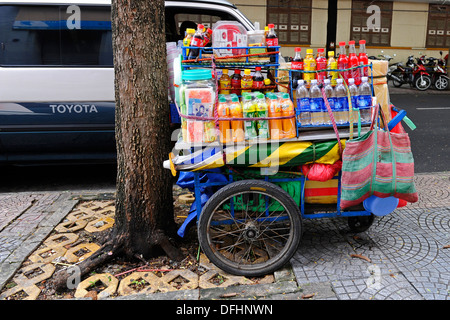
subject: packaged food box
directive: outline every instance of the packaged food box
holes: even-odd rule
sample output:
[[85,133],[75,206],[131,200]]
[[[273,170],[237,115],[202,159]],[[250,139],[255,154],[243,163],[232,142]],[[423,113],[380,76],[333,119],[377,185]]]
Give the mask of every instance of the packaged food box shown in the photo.
[[[212,45],[214,47],[220,47],[224,49],[214,50],[218,57],[232,56],[243,55],[247,54],[247,50],[245,48],[239,49],[233,49],[230,47],[247,47],[248,42],[247,39],[247,31],[242,24],[235,21],[219,21],[213,26]],[[241,58],[240,58],[237,60],[246,60]],[[234,57],[229,59],[235,59]]]

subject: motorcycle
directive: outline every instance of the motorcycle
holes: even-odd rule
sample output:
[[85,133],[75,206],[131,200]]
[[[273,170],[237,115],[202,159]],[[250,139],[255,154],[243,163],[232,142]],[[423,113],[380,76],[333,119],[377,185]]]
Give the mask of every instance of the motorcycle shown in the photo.
[[443,90],[447,90],[449,86],[450,79],[447,75],[446,70],[446,61],[442,57],[442,51],[440,51],[441,58],[437,59],[432,57],[426,59],[428,62],[424,64],[426,68],[431,74],[432,84],[434,88],[441,91]]
[[404,84],[410,84],[411,87],[414,87],[421,91],[427,90],[431,86],[432,82],[430,74],[427,71],[421,58],[416,58],[417,62],[418,63],[414,63],[414,58],[412,55],[408,57],[407,62],[405,67],[400,63],[398,64],[396,69],[392,72],[390,77],[393,81],[393,85],[396,87],[400,87]]

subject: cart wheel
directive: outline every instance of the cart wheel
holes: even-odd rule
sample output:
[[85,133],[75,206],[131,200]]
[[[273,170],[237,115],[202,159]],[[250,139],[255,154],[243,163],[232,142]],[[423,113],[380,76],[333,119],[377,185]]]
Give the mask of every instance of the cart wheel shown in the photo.
[[270,273],[280,268],[288,262],[295,252],[299,244],[302,232],[302,223],[299,207],[288,193],[279,187],[269,182],[256,180],[246,180],[232,183],[222,188],[211,197],[203,208],[198,225],[198,235],[200,244],[204,252],[211,262],[221,269],[231,274],[245,276],[258,276]]
[[365,231],[371,226],[374,220],[374,215],[372,214],[369,216],[362,216],[348,217],[348,224],[350,228],[351,231],[357,233]]

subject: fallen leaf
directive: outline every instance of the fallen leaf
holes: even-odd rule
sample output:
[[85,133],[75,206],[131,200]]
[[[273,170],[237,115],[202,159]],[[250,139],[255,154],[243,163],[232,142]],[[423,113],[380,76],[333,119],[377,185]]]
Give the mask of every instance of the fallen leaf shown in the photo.
[[225,293],[227,294],[223,294],[219,297],[224,298],[228,298],[237,296],[237,293]]
[[359,258],[365,260],[369,262],[371,262],[371,259],[367,257],[360,254],[351,254],[351,257],[354,258]]
[[310,294],[302,295],[302,297],[300,298],[305,299],[309,299],[315,296],[316,294],[317,293],[314,293]]
[[447,245],[443,246],[443,249],[447,249],[450,248],[450,245]]

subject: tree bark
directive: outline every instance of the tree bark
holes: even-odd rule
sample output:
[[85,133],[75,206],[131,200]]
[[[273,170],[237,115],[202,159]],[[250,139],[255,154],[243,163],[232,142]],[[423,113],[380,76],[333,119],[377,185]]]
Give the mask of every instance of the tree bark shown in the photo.
[[[168,95],[168,77],[166,57],[165,36],[164,1],[112,0],[112,22],[115,77],[117,168],[117,182],[115,224],[106,242],[99,251],[78,265],[82,275],[93,270],[99,265],[120,254],[124,254],[129,257],[137,257],[146,258],[158,255],[164,251],[171,259],[179,260],[183,258],[179,249],[170,244],[170,236],[176,232],[173,213],[172,178],[169,171],[163,168],[163,162],[170,152],[170,133]],[[61,271],[55,279],[57,288],[63,287],[69,274]]]

